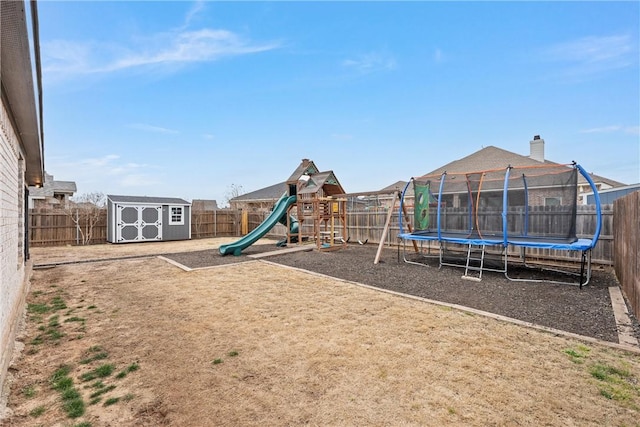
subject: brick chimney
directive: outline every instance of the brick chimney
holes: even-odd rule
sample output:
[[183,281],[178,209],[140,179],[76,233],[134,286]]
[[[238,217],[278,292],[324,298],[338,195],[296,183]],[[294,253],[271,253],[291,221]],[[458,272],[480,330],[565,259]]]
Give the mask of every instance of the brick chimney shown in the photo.
[[544,153],[544,146],[545,142],[539,135],[535,135],[530,142],[530,158],[537,161],[541,162],[545,162]]

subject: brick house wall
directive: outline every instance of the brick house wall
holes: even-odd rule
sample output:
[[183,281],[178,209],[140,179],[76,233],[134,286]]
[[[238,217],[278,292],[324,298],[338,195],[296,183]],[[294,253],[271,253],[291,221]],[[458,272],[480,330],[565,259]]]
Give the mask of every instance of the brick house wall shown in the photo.
[[0,341],[0,374],[4,377],[10,361],[19,318],[21,316],[28,289],[28,281],[24,256],[24,244],[25,228],[24,219],[25,205],[24,194],[25,184],[24,180],[25,166],[23,159],[25,155],[21,151],[17,136],[12,126],[3,102],[0,120]]

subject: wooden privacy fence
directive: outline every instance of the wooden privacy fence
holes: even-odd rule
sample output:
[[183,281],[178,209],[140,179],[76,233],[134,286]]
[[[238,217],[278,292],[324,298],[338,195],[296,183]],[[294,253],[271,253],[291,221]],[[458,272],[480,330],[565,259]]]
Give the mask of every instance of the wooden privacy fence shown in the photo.
[[[55,246],[76,245],[81,244],[82,240],[81,234],[71,216],[73,212],[69,213],[60,209],[54,210],[30,210],[29,215],[29,232],[30,246],[34,247],[39,246]],[[99,213],[98,221],[93,228],[92,238],[89,243],[93,244],[106,243],[107,231],[106,208]],[[86,224],[80,223],[79,227],[85,227]]]
[[202,238],[206,238],[222,236],[236,236],[240,235],[241,219],[241,211],[233,210],[212,210],[210,211],[192,211],[191,220],[191,235],[193,239]]
[[[73,212],[69,213],[63,210],[31,210],[29,214],[29,238],[31,247],[49,246],[80,245],[82,241],[79,231],[71,216]],[[202,238],[222,236],[237,236],[240,232],[240,211],[221,210],[213,211],[194,211],[191,216],[192,238]],[[90,244],[102,244],[107,242],[107,217],[106,208],[100,212],[99,220],[94,227]],[[86,225],[81,222],[78,226],[83,227]]]
[[[31,247],[44,246],[76,245],[81,243],[77,228],[69,214],[61,210],[33,211],[30,214],[29,234]],[[192,235],[193,239],[223,236],[239,236],[241,232],[242,211],[224,209],[209,211],[193,211],[191,219]],[[379,206],[366,209],[351,210],[347,212],[347,235],[343,238],[350,238],[352,242],[368,240],[369,243],[380,243],[388,213],[388,208]],[[593,263],[613,265],[613,205],[602,205],[603,225],[599,241],[593,252]],[[576,224],[577,237],[590,237],[595,229],[595,206],[578,206]],[[570,260],[579,260],[579,254],[535,248],[527,248],[527,255],[547,259]],[[106,243],[106,209],[94,228],[91,244]],[[389,232],[386,237],[386,244],[393,246],[398,244],[398,207],[392,214]],[[248,217],[248,226],[249,232],[259,226],[270,212],[249,212]],[[266,236],[277,238],[286,238],[286,227],[278,223]],[[556,219],[549,217],[545,219],[551,227],[563,225],[563,213]],[[409,209],[408,216],[413,222],[413,212]],[[302,227],[312,227],[312,224],[306,224]],[[456,221],[455,216],[451,215],[451,220]]]
[[[368,243],[380,243],[388,214],[388,208],[381,207],[362,210],[347,211],[347,237],[352,242],[368,240]],[[602,227],[599,240],[592,253],[592,261],[597,264],[613,265],[613,205],[602,205]],[[577,205],[576,232],[578,238],[591,238],[596,227],[596,213],[594,205]],[[544,221],[548,234],[558,234],[560,230],[566,229],[567,213],[563,211],[556,212],[535,212],[531,221]],[[581,253],[535,248],[526,248],[527,257],[565,261],[580,261]],[[399,233],[398,210],[397,205],[392,215],[388,234],[384,242],[391,247],[399,244],[397,237]],[[268,216],[268,212],[254,213],[249,215],[249,230],[254,229]],[[286,238],[286,228],[278,223],[266,236],[277,238]],[[459,223],[462,215],[466,216],[469,214],[452,210],[448,215],[447,221],[453,224]],[[410,223],[413,227],[413,211],[410,207],[407,212]],[[520,254],[520,249],[514,249],[513,254]],[[304,224],[305,228],[312,225]]]
[[617,277],[621,284],[622,289],[632,309],[636,316],[640,315],[640,191],[637,191],[614,201],[614,221],[613,225],[614,247],[614,266]]

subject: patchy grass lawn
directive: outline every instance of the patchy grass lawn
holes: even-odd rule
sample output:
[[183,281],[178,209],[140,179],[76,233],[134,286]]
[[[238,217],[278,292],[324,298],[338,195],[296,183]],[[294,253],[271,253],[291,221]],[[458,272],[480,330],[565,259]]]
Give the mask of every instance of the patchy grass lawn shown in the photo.
[[[4,422],[11,426],[81,426],[336,425],[524,425],[635,426],[640,420],[640,355],[582,342],[313,275],[256,261],[187,273],[155,257],[58,266],[33,272],[23,354],[11,371],[13,378],[9,405],[15,414]],[[94,247],[81,248],[84,259],[119,254],[115,249],[159,251],[146,244]],[[34,252],[35,264],[74,255],[39,248]],[[197,244],[215,246],[211,240]]]

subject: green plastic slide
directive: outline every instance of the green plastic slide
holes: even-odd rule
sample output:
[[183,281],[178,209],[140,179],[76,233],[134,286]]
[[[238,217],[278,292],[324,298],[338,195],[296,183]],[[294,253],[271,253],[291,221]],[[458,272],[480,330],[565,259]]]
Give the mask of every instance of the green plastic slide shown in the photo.
[[219,251],[221,255],[233,254],[235,256],[239,256],[241,252],[261,238],[275,226],[282,218],[286,216],[287,210],[290,206],[296,202],[296,196],[289,196],[285,193],[276,203],[270,215],[255,229],[234,243],[220,246]]

